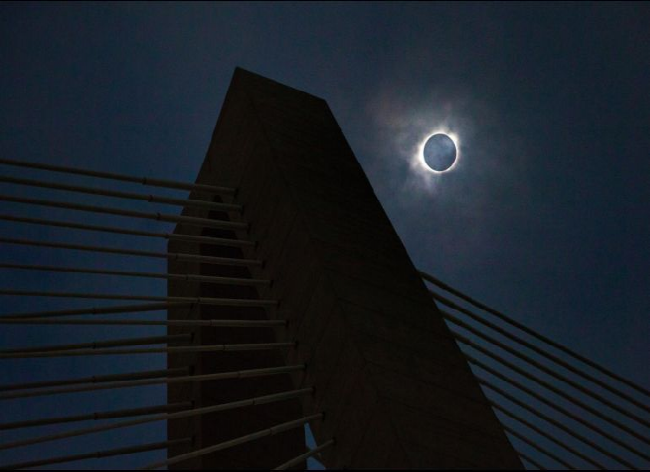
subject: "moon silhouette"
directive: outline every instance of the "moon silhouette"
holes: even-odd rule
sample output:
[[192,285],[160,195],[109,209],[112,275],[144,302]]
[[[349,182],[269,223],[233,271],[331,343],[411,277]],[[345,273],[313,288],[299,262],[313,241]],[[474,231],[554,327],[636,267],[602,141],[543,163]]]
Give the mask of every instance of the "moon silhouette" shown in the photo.
[[444,172],[450,169],[456,161],[457,155],[457,149],[454,140],[444,133],[438,133],[431,136],[427,141],[422,151],[424,160],[428,167],[434,171],[439,172]]

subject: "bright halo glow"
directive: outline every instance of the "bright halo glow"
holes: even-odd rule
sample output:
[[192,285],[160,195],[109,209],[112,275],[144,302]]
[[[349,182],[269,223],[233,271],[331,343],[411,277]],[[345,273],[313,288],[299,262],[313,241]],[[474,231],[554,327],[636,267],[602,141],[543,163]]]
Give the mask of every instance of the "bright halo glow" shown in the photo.
[[[426,135],[425,139],[422,140],[417,149],[417,155],[415,156],[415,160],[422,169],[435,174],[440,174],[448,172],[454,169],[458,163],[461,154],[460,149],[458,136],[454,133],[446,129],[436,129]],[[429,139],[436,134],[445,134],[452,140],[456,149],[456,157],[452,165],[448,168],[442,171],[438,171],[433,169],[426,163],[424,155],[424,148]]]

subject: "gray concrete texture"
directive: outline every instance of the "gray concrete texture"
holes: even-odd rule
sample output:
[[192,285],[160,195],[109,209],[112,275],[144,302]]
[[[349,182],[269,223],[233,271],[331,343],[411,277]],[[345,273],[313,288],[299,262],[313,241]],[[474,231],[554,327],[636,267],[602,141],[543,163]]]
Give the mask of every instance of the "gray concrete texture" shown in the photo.
[[[193,331],[197,344],[298,341],[297,347],[282,351],[169,355],[169,367],[192,365],[196,374],[306,363],[304,372],[251,379],[170,385],[168,402],[192,399],[198,407],[308,386],[316,388],[312,396],[188,420],[168,422],[169,439],[195,435],[194,445],[169,450],[170,456],[200,448],[320,411],[325,419],[310,423],[318,444],[335,437],[337,443],[321,455],[325,466],[335,468],[411,468],[415,467],[522,468],[520,462],[398,237],[325,101],[237,68],[196,182],[238,188],[235,201],[244,205],[243,214],[211,213],[198,209],[185,209],[184,214],[249,222],[249,231],[231,232],[178,225],[175,232],[257,240],[257,247],[239,249],[170,242],[169,251],[264,260],[262,268],[243,268],[169,261],[169,272],[268,278],[274,283],[262,289],[169,281],[169,295],[275,299],[280,306],[268,309],[209,307],[169,310],[169,319],[288,319],[287,328],[171,329],[170,333]],[[178,465],[182,468],[273,467],[305,451],[305,437],[301,428]]]

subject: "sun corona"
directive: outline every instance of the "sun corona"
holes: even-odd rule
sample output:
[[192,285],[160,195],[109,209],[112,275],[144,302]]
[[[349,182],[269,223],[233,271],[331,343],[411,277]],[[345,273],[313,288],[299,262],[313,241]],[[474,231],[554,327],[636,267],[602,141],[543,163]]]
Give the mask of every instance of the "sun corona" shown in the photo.
[[422,168],[427,171],[438,174],[448,172],[454,169],[458,162],[460,156],[458,140],[457,136],[453,133],[443,130],[437,130],[428,134],[418,147],[417,159]]

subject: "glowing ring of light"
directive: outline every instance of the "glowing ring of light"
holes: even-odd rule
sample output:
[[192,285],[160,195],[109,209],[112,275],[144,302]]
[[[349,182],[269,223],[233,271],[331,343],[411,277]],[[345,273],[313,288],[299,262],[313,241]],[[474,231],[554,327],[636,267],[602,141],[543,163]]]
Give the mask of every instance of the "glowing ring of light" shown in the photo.
[[[448,172],[455,168],[460,158],[460,150],[459,141],[457,135],[449,130],[439,129],[428,134],[426,138],[419,144],[417,151],[417,161],[421,166],[425,170],[435,174],[440,174]],[[426,162],[424,156],[424,148],[429,139],[436,134],[443,134],[449,137],[452,141],[456,150],[456,156],[454,162],[450,167],[442,171],[438,171],[431,168]]]

